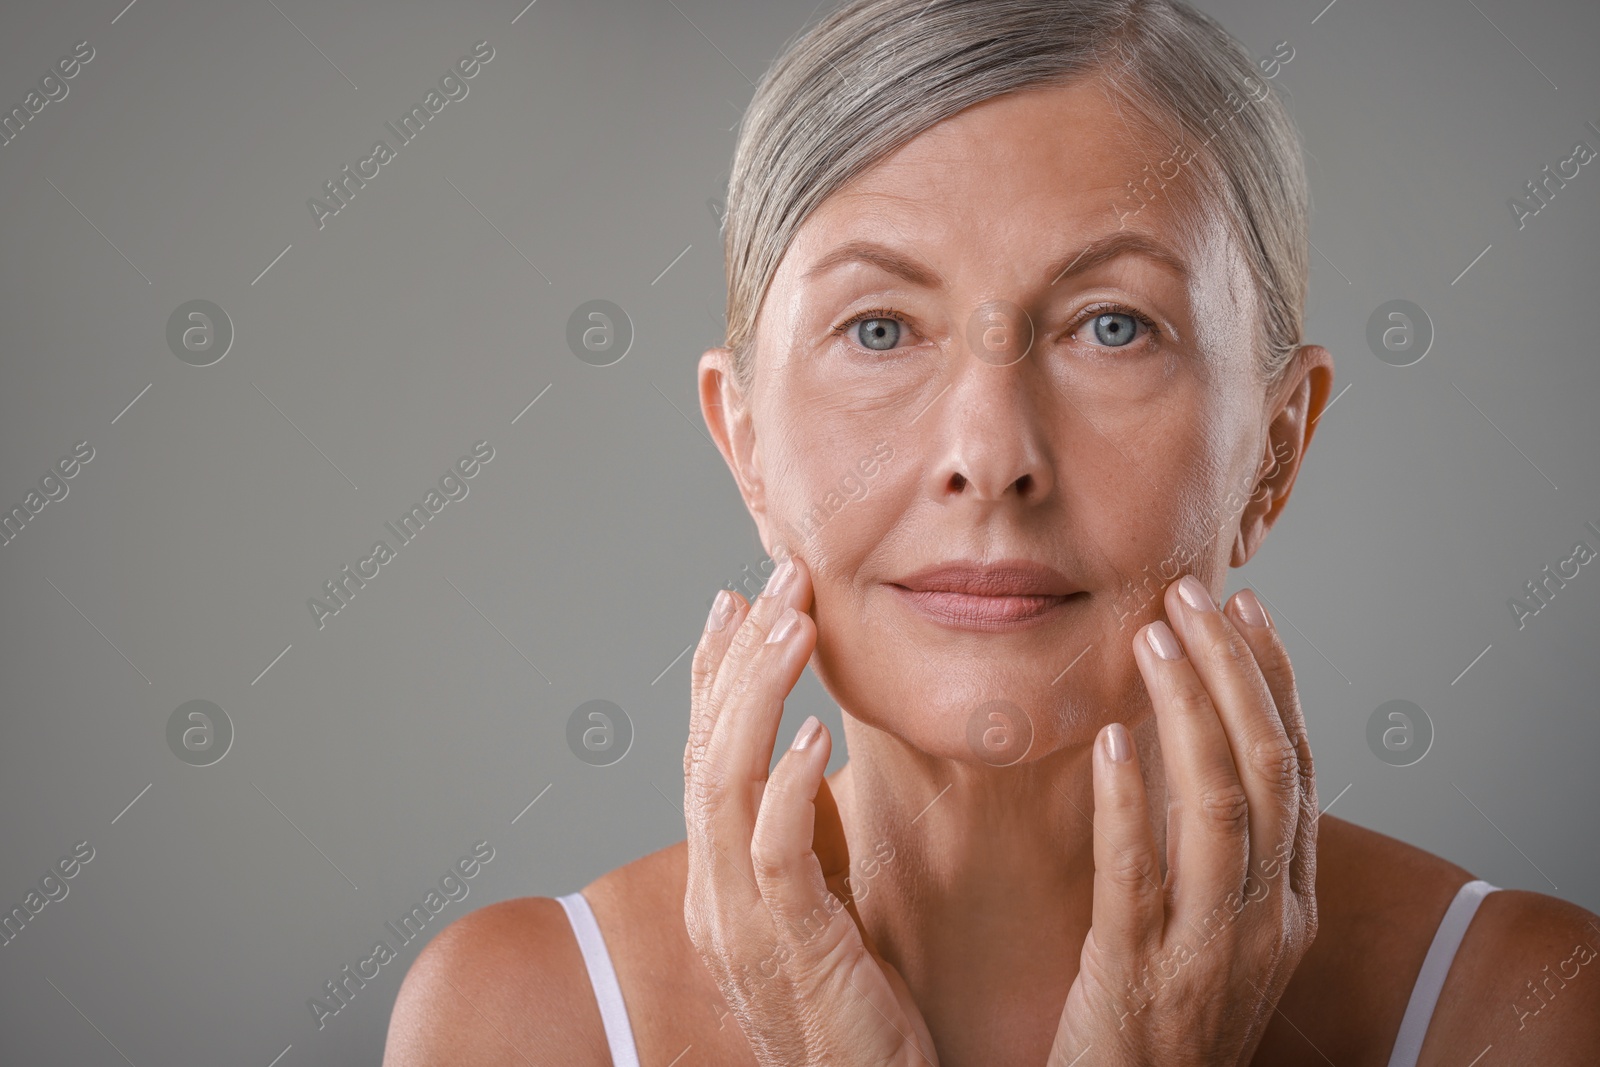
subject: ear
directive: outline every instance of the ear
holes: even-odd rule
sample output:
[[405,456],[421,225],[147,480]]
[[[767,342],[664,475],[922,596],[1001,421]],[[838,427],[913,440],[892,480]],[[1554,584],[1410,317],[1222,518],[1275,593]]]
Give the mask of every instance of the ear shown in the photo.
[[763,472],[749,402],[737,383],[732,351],[724,346],[706,350],[700,359],[698,371],[699,398],[703,416],[711,436],[733,475],[747,509],[756,521],[763,543],[767,542],[766,498]]
[[1323,346],[1299,345],[1268,400],[1269,421],[1266,436],[1266,445],[1254,490],[1241,515],[1231,558],[1231,567],[1241,567],[1250,560],[1283,510],[1319,419],[1328,404],[1333,382],[1333,358]]

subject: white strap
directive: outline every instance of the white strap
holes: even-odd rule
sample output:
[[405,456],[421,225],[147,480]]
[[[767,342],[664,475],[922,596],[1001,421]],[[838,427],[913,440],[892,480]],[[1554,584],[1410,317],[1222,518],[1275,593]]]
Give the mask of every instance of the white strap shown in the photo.
[[1387,1067],[1415,1067],[1441,990],[1461,941],[1483,897],[1499,888],[1481,879],[1462,884],[1444,915],[1434,936],[1413,987]]
[[584,959],[590,982],[598,1004],[614,1067],[640,1067],[626,1007],[605,942],[590,906],[581,892],[574,892],[557,898],[568,916]]

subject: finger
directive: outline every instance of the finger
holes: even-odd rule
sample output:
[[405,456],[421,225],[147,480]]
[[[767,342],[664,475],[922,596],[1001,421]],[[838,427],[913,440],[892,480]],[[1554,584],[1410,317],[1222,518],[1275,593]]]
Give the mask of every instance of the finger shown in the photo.
[[799,734],[773,770],[764,793],[751,847],[752,863],[778,943],[788,1005],[798,1005],[796,1028],[806,1033],[808,1055],[789,1055],[776,1063],[907,1063],[906,1043],[914,1044],[931,1063],[932,1041],[905,984],[892,967],[871,956],[872,947],[852,909],[828,888],[816,848],[820,820],[826,815],[817,805],[832,744],[828,732],[812,715]]
[[[809,1003],[809,1017],[843,1024],[833,1044],[859,1054],[862,1062],[904,1062],[900,1042],[916,1040],[931,1049],[931,1039],[913,1027],[910,1035],[902,1025],[883,1026],[883,1020],[917,1018],[905,983],[896,984],[893,969],[879,959],[852,903],[829,890],[818,849],[818,839],[832,836],[821,801],[826,784],[823,776],[831,750],[831,734],[812,715],[770,775],[750,847],[754,871],[781,947],[786,975]],[[870,955],[881,980],[860,984],[860,969]]]
[[743,597],[733,590],[723,589],[716,596],[694,655],[691,668],[691,714],[689,735],[685,750],[684,769],[685,781],[689,779],[694,762],[702,755],[716,718],[716,709],[710,700],[712,685],[749,607]]
[[1242,885],[1248,860],[1248,801],[1236,772],[1228,740],[1215,707],[1178,640],[1163,620],[1157,620],[1139,629],[1133,642],[1136,656],[1154,707],[1167,785],[1168,921],[1197,922],[1199,917],[1211,913]]
[[[770,767],[784,700],[803,671],[815,638],[815,623],[805,612],[812,595],[809,572],[798,556],[785,558],[737,631],[711,691],[711,702],[719,708],[704,758],[719,761],[726,771],[752,783],[764,783]],[[755,807],[749,811],[753,823]]]
[[729,646],[712,682],[710,693],[713,702],[719,707],[724,706],[726,693],[759,652],[767,634],[773,627],[786,606],[793,606],[802,611],[810,604],[811,588],[809,572],[798,558],[785,555],[758,596],[750,602],[748,610],[732,634]]
[[1091,927],[1095,944],[1112,961],[1134,966],[1160,943],[1164,925],[1164,898],[1159,861],[1149,817],[1147,795],[1129,730],[1121,723],[1110,723],[1100,731],[1093,746],[1092,761],[1094,800],[1094,877]]
[[[757,602],[730,651],[713,700],[720,708],[706,748],[693,770],[688,792],[687,821],[699,823],[698,831],[723,860],[739,868],[745,887],[729,882],[730,892],[749,902],[757,892],[750,864],[750,845],[785,700],[804,669],[815,644],[815,625],[809,616],[787,604],[773,624],[762,629],[760,616],[776,609],[765,596]],[[761,642],[752,648],[740,648],[746,633],[764,634]]]
[[770,623],[758,623],[754,631],[746,624],[751,617],[770,618],[782,605],[774,606],[774,595],[782,590],[780,579],[782,565],[753,605],[731,589],[719,594],[718,602],[724,606],[722,612],[714,603],[693,662],[691,726],[685,750],[686,816],[689,812],[689,790],[695,766],[706,758],[725,703],[726,684],[719,684],[726,676],[739,673],[747,661],[759,651],[762,636],[770,627]]
[[1287,847],[1293,839],[1299,804],[1298,760],[1271,691],[1256,660],[1253,649],[1227,615],[1217,610],[1208,590],[1191,574],[1166,589],[1166,604],[1196,672],[1209,693],[1229,741],[1235,769],[1246,796],[1250,871],[1256,876],[1248,880],[1247,895],[1255,901],[1281,881],[1272,878],[1270,886],[1259,886],[1261,868],[1275,858],[1279,845]]
[[1313,759],[1307,726],[1290,660],[1280,635],[1266,610],[1252,590],[1244,589],[1235,594],[1229,605],[1239,632],[1249,644],[1283,721],[1285,732],[1296,753],[1299,782],[1299,806],[1292,841],[1272,858],[1289,865],[1291,891],[1307,894],[1313,893],[1315,886],[1315,845],[1320,806],[1316,788]]
[[845,916],[842,900],[830,891],[815,844],[818,813],[817,799],[831,748],[831,739],[825,727],[811,715],[773,770],[764,791],[750,847],[754,877],[779,933],[804,964],[826,957],[846,934],[852,920]]

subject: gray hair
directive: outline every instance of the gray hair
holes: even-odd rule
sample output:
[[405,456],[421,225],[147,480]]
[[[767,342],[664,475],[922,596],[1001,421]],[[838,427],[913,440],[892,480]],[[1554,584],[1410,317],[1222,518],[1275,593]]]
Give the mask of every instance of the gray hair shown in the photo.
[[[1261,381],[1274,383],[1300,343],[1309,270],[1309,198],[1298,133],[1282,103],[1261,78],[1249,54],[1216,21],[1180,0],[850,0],[790,41],[764,75],[744,116],[734,156],[722,225],[727,283],[727,339],[741,387],[751,381],[756,316],[780,261],[800,225],[829,194],[930,127],[972,105],[1009,92],[1103,75],[1114,100],[1126,102],[1140,133],[1156,133],[1189,147],[1184,156],[1197,188],[1180,201],[1191,209],[1205,202],[1220,210],[1252,274],[1260,309],[1255,333]],[[1167,184],[1146,165],[1144,182],[1131,196],[1155,195]]]

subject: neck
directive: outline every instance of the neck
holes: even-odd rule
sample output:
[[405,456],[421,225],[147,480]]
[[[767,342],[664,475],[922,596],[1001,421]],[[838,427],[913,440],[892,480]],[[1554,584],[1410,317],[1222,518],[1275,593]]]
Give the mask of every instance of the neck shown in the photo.
[[[1047,1046],[1074,977],[1092,916],[1094,859],[1091,745],[1066,747],[1037,760],[1006,767],[930,757],[894,736],[845,715],[845,736],[852,760],[830,780],[852,856],[851,885],[861,919],[882,957],[900,971],[944,1054],[968,1043],[1021,1047]],[[1165,790],[1152,716],[1131,728],[1145,775],[1159,854],[1165,852]]]

